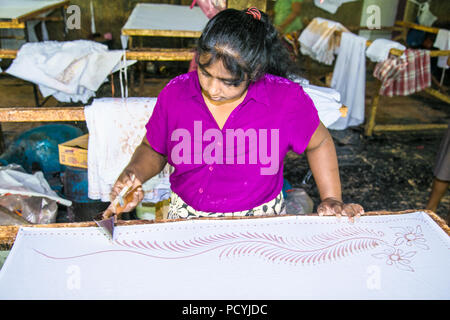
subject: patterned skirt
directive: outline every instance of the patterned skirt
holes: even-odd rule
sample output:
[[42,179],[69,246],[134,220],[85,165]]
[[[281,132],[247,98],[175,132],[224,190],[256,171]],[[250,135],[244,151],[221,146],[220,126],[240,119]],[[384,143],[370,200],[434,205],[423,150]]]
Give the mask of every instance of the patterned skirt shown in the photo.
[[205,212],[196,210],[184,202],[176,193],[172,192],[171,195],[167,219],[174,219],[187,218],[185,219],[204,217],[223,217],[246,216],[252,216],[279,215],[286,214],[286,206],[282,191],[276,198],[249,210],[233,212]]

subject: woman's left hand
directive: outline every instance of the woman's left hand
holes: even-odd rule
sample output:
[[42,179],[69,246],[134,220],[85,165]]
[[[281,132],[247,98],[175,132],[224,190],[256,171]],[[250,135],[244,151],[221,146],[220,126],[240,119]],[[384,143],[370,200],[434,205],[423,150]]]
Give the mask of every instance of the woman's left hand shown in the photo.
[[354,217],[358,218],[364,214],[364,210],[362,206],[358,204],[353,203],[345,204],[341,201],[337,199],[333,198],[325,198],[319,205],[317,209],[317,213],[321,216],[329,216],[334,215],[338,217],[343,215],[348,217],[350,222],[354,223]]

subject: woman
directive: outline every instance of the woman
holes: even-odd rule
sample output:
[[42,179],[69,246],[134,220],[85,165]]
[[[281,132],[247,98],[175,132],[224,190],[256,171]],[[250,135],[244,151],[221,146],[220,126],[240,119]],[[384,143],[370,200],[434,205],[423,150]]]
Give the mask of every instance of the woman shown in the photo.
[[[298,84],[288,80],[288,71],[294,68],[286,50],[279,40],[277,31],[269,21],[267,15],[254,7],[241,11],[230,9],[222,11],[209,21],[198,42],[198,70],[176,77],[160,93],[152,115],[147,125],[147,134],[113,187],[111,198],[115,198],[126,185],[134,189],[133,200],[126,205],[125,211],[131,211],[143,198],[141,184],[160,172],[168,161],[175,169],[170,178],[172,192],[168,218],[185,218],[209,216],[272,215],[286,213],[282,192],[283,180],[283,160],[287,152],[291,150],[300,154],[305,151],[322,200],[317,210],[320,215],[346,215],[351,219],[365,212],[359,204],[343,204],[341,197],[341,188],[336,153],[332,138],[319,119],[312,101]],[[104,219],[115,215],[116,209],[112,204],[104,213]]]

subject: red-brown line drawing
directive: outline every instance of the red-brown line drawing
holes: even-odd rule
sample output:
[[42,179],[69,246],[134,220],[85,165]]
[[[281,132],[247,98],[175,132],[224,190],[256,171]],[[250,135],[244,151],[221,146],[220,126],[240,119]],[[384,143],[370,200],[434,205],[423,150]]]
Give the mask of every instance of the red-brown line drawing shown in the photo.
[[341,228],[333,232],[325,233],[305,238],[289,238],[271,234],[252,232],[229,233],[215,234],[203,237],[195,237],[189,240],[159,241],[146,241],[138,240],[134,241],[118,240],[114,241],[116,248],[67,257],[54,257],[35,249],[35,252],[48,258],[62,260],[73,259],[110,252],[128,252],[160,259],[185,259],[217,250],[219,259],[252,255],[263,258],[271,262],[282,262],[295,264],[308,265],[334,261],[357,253],[374,249],[381,245],[389,245],[382,238],[385,234],[360,227]]
[[400,232],[395,233],[396,238],[394,246],[399,246],[404,244],[410,247],[415,246],[419,248],[425,250],[429,250],[429,245],[425,244],[426,240],[423,235],[421,226],[417,225],[415,229],[409,226],[403,227],[394,227],[391,229],[400,229]]
[[414,269],[409,265],[411,262],[409,258],[411,258],[416,255],[417,251],[404,252],[400,249],[396,249],[392,247],[391,248],[387,248],[381,253],[372,254],[372,256],[378,259],[386,259],[386,264],[390,266],[394,266],[401,270],[414,272]]

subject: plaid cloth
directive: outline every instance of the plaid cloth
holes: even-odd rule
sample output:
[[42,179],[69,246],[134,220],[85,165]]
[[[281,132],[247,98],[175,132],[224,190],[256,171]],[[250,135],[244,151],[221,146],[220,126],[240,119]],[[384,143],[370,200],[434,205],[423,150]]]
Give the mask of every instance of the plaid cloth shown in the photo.
[[404,53],[404,57],[400,57],[392,56],[386,60],[377,64],[373,74],[377,79],[381,80],[382,84],[379,93],[381,95],[390,97],[395,96],[406,96],[421,91],[426,88],[431,86],[430,54],[428,50],[415,50],[407,49]]

